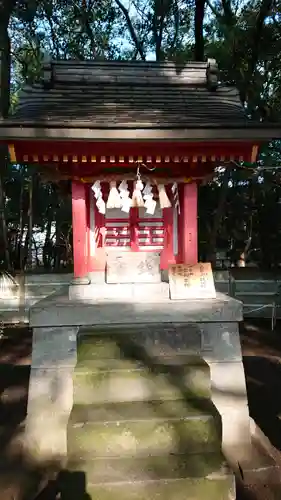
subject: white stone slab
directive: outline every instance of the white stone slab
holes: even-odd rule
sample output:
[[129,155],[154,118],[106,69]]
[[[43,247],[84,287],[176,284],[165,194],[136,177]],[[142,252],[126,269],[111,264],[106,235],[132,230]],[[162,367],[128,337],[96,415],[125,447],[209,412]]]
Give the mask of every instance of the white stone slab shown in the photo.
[[137,323],[148,324],[152,323],[189,322],[203,322],[242,321],[242,303],[218,292],[216,299],[180,301],[172,301],[168,298],[160,298],[156,295],[153,299],[150,295],[147,300],[141,299],[126,300],[121,298],[111,300],[101,299],[94,301],[70,301],[67,295],[50,297],[36,304],[30,311],[30,327],[55,326],[75,326],[113,324],[130,324]]
[[106,270],[106,279],[107,283],[158,283],[161,281],[160,262],[160,255],[153,252],[113,252],[108,254]]

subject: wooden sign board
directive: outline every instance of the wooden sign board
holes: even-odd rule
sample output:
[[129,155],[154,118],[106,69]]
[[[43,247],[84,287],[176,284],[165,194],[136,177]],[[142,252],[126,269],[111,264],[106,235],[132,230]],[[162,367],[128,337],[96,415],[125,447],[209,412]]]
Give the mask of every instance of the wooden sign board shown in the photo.
[[106,282],[111,284],[122,283],[158,283],[161,281],[160,262],[160,255],[152,252],[114,252],[116,251],[108,253],[107,260]]
[[171,265],[169,269],[169,276],[170,298],[173,300],[198,299],[211,299],[216,298],[216,293],[213,276],[211,265],[210,263],[197,263],[199,264],[191,265],[183,264]]

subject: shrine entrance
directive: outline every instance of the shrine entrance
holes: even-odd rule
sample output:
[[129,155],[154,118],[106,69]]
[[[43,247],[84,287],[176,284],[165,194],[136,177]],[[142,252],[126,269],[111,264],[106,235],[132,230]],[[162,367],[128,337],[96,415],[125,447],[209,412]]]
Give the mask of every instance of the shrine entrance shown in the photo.
[[[89,257],[88,272],[101,271],[105,269],[108,258],[112,253],[135,252],[152,252],[159,255],[161,269],[167,269],[169,265],[176,262],[178,251],[178,222],[179,210],[173,199],[173,192],[178,189],[176,184],[172,185],[161,186],[161,196],[159,197],[157,183],[143,182],[140,197],[135,203],[142,206],[131,206],[134,202],[134,190],[133,183],[128,183],[128,191],[125,205],[120,203],[119,190],[122,198],[122,188],[124,181],[114,182],[114,186],[110,188],[109,183],[96,181],[96,183],[86,187],[89,193],[89,249],[88,253]],[[116,198],[114,202],[110,189],[114,191]]]
[[129,214],[123,212],[119,209],[110,209],[106,210],[105,219],[105,226],[106,230],[105,237],[105,246],[107,251],[121,250],[126,251],[156,251],[161,252],[164,247],[164,224],[163,211],[158,205],[153,215],[147,214],[144,208],[134,208],[130,210]]

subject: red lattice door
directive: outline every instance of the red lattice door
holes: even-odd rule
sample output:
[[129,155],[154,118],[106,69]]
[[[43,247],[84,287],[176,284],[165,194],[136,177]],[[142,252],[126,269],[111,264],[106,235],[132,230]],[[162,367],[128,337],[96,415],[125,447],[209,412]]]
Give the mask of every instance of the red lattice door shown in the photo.
[[154,215],[148,215],[144,208],[135,208],[131,209],[129,215],[118,209],[111,209],[106,211],[105,220],[106,235],[105,236],[105,245],[107,249],[112,249],[139,251],[161,251],[164,246],[164,226],[162,210],[157,207],[155,211]]

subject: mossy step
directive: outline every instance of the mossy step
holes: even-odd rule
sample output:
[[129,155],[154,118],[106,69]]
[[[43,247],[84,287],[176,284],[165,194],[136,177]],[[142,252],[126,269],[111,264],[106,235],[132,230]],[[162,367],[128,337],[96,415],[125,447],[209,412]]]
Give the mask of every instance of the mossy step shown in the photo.
[[81,458],[110,457],[140,456],[157,455],[170,453],[175,454],[219,450],[221,445],[221,427],[213,416],[205,416],[196,416],[185,418],[172,418],[162,417],[146,419],[136,418],[132,419],[82,424],[73,424],[69,421],[68,430],[68,449],[69,457]]
[[199,355],[201,350],[202,335],[199,326],[187,324],[183,325],[139,325],[135,324],[132,328],[131,326],[118,325],[112,329],[109,324],[106,328],[91,329],[87,332],[79,333],[77,338],[78,360],[88,359],[107,358],[123,358],[121,357],[135,358],[151,356],[165,356],[183,354],[194,356]]
[[136,402],[116,403],[106,404],[78,405],[74,404],[69,421],[69,425],[103,422],[116,422],[132,420],[141,420],[179,418],[199,417],[200,416],[209,417],[213,416],[217,421],[217,425],[220,425],[221,419],[212,401],[200,398],[188,400],[176,400]]
[[137,401],[163,399],[177,399],[210,397],[210,379],[209,372],[204,367],[196,366],[189,366],[183,367],[162,365],[154,367],[112,370],[89,370],[85,368],[76,367],[73,380],[74,388],[74,402],[78,404],[86,404],[125,401]]
[[76,471],[82,470],[86,475],[88,484],[94,484],[101,483],[146,481],[158,479],[171,479],[203,477],[214,475],[220,477],[230,472],[221,453],[200,453],[202,454],[152,456],[136,458],[108,458],[89,460],[85,462],[80,460],[72,463],[69,461],[67,465],[68,470]]
[[[158,372],[171,370],[181,372],[179,371],[188,368],[192,369],[192,367],[203,370],[210,373],[210,369],[208,363],[202,358],[198,356],[181,354],[177,355],[163,356],[143,357],[142,360],[140,354],[130,357],[123,354],[121,356],[111,357],[95,357],[88,359],[84,359],[80,354],[80,349],[84,347],[83,344],[78,350],[78,354],[77,369],[82,370],[111,370],[124,369],[147,368],[153,371]],[[91,344],[93,351],[96,348]]]
[[236,496],[235,491],[235,481],[232,475],[223,475],[219,477],[189,478],[170,480],[165,479],[135,482],[125,482],[94,485],[90,484],[86,485],[86,478],[82,471],[75,473],[67,472],[63,479],[61,479],[61,500],[76,500],[82,498],[86,500],[114,500],[118,499],[123,500],[235,500]]

